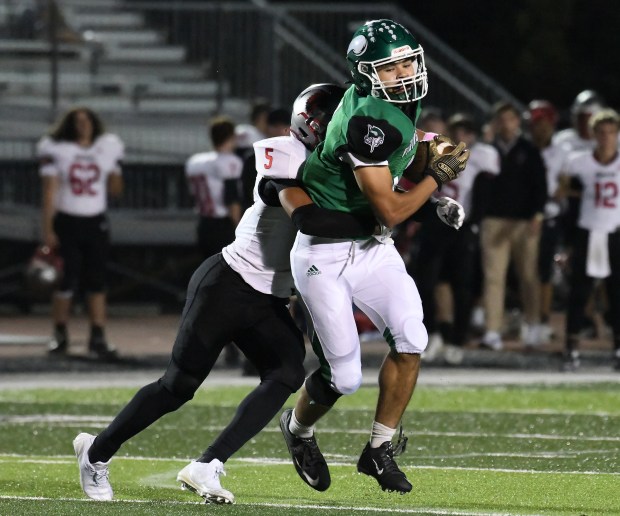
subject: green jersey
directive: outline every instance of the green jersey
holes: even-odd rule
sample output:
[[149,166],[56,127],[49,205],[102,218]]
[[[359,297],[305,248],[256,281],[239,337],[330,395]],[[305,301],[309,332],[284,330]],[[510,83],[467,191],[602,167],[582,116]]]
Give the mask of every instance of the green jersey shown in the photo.
[[[358,214],[362,216],[372,216],[371,206],[359,187],[354,176],[352,163],[362,165],[388,165],[395,183],[399,179],[414,157],[418,142],[414,121],[400,109],[391,103],[369,96],[362,97],[355,91],[355,86],[351,86],[345,94],[328,127],[325,139],[308,158],[302,172],[302,180],[312,200],[320,207]],[[419,100],[415,109],[415,120],[420,110]]]

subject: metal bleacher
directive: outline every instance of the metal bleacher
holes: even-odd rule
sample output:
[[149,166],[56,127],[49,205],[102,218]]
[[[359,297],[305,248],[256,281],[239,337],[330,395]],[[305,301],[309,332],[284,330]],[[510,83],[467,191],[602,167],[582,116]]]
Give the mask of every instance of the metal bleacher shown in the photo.
[[[145,223],[144,210],[154,209],[180,220],[191,217],[191,203],[178,185],[184,160],[191,154],[208,148],[207,121],[214,114],[226,113],[239,122],[247,121],[250,103],[256,97],[265,97],[277,105],[289,106],[298,91],[312,82],[343,82],[348,76],[342,55],[353,29],[366,19],[385,17],[397,19],[410,26],[424,43],[431,85],[427,104],[441,105],[447,112],[461,108],[481,117],[493,102],[501,98],[512,98],[508,92],[456,53],[404,11],[393,4],[311,3],[271,3],[264,0],[218,2],[194,1],[161,2],[141,0],[57,0],[68,25],[80,36],[80,41],[60,41],[56,48],[44,35],[36,39],[15,38],[11,29],[20,12],[20,0],[0,0],[0,118],[0,159],[3,165],[0,181],[0,212],[31,213],[21,230],[2,230],[8,225],[0,222],[0,236],[17,235],[29,240],[36,233],[38,197],[34,145],[57,115],[73,104],[86,105],[100,113],[108,129],[120,135],[127,148],[125,175],[129,189],[126,200],[116,209]],[[194,236],[186,224],[181,230],[139,232],[163,240],[193,242]],[[132,232],[114,231],[115,238],[130,241]],[[158,195],[161,201],[155,209],[146,201]],[[146,180],[145,168],[163,176]],[[51,71],[55,62],[57,71],[54,90]],[[152,184],[169,186],[156,193]],[[15,197],[18,190],[31,195]]]

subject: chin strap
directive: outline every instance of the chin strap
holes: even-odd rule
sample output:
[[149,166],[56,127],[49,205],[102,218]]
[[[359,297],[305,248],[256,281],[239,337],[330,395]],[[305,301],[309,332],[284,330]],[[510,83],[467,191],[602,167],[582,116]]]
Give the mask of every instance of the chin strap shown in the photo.
[[408,439],[407,435],[404,435],[402,422],[400,425],[399,435],[398,440],[396,444],[393,448],[393,456],[397,456],[405,452]]

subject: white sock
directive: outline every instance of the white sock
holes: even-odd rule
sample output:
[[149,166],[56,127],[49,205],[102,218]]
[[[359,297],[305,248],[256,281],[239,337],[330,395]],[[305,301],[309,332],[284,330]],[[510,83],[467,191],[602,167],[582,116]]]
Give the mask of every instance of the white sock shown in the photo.
[[289,424],[289,429],[292,434],[298,437],[303,438],[309,438],[313,436],[314,430],[314,425],[306,426],[300,423],[297,419],[295,415],[295,411],[293,410]]
[[381,446],[384,442],[391,440],[397,429],[393,429],[375,421],[373,421],[370,442],[370,448],[377,448]]

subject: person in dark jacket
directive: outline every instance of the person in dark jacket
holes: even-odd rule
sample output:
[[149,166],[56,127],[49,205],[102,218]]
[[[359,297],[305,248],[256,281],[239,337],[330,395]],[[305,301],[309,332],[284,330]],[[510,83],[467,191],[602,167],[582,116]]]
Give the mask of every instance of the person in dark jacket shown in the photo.
[[497,350],[503,347],[501,333],[504,305],[506,277],[510,259],[514,259],[515,269],[519,280],[522,306],[526,325],[523,339],[526,346],[538,345],[540,304],[537,269],[539,243],[545,203],[547,198],[546,169],[540,151],[521,134],[521,113],[516,106],[508,102],[500,102],[493,109],[493,120],[496,130],[496,136],[493,144],[501,154],[500,173],[493,181],[481,229],[481,241],[484,277],[484,290],[483,297],[486,316],[486,330],[482,342],[483,346]]

